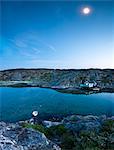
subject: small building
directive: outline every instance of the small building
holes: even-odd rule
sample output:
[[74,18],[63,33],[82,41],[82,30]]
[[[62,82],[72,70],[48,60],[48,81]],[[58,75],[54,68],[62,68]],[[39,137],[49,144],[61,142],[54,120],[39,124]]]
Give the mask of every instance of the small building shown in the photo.
[[92,88],[97,86],[97,84],[94,80],[93,82],[85,81],[84,83],[80,84],[80,87],[83,88]]

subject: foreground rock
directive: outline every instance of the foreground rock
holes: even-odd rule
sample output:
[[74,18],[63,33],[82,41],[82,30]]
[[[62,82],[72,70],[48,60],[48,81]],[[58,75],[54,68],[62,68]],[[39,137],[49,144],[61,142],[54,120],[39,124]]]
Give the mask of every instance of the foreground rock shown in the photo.
[[97,116],[89,115],[85,116],[79,115],[71,115],[66,117],[65,117],[59,122],[55,122],[55,120],[51,121],[42,121],[42,124],[37,123],[35,124],[32,123],[31,120],[23,121],[16,123],[11,123],[7,124],[3,122],[0,122],[0,150],[62,150],[114,150],[114,116],[110,117],[105,116],[107,115]]
[[59,146],[58,146],[50,141],[51,140],[48,140],[44,134],[29,128],[27,129],[28,128],[23,128],[17,124],[7,124],[3,122],[0,122],[0,150],[60,150]]
[[49,137],[51,140],[60,145],[63,150],[114,150],[114,116],[110,117],[105,116],[107,115],[97,116],[89,115],[85,116],[77,115],[72,115],[64,118],[60,123],[61,123],[60,125],[52,126],[48,129]]
[[91,115],[86,116],[76,115],[72,115],[70,116],[69,116],[63,119],[62,121],[66,128],[67,128],[73,131],[74,132],[79,132],[83,130],[84,131],[96,131],[98,132],[103,123],[108,119],[106,116],[107,115],[98,116],[100,117]]
[[58,122],[46,121],[46,120],[42,122],[44,126],[46,126],[48,128],[54,126],[56,126],[62,124],[62,122]]

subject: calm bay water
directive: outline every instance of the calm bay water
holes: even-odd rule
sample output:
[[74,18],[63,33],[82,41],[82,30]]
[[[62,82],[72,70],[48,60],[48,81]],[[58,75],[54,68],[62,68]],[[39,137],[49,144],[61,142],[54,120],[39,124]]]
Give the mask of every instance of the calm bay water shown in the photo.
[[88,95],[82,95],[70,94],[60,93],[56,91],[50,89],[34,88],[11,88],[7,87],[9,88],[0,88],[0,120],[13,122],[14,121],[22,120],[27,119],[31,117],[31,113],[34,109],[35,110],[39,111],[41,115],[45,114],[49,115],[52,114],[56,115],[57,114],[65,115],[70,114],[80,114],[84,115],[88,114],[99,115],[103,114],[110,115],[114,115],[114,93],[103,93]]

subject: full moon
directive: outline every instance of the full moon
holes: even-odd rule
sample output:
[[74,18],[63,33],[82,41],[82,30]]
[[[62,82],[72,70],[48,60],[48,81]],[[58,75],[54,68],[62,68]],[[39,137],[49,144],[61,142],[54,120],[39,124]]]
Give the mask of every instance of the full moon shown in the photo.
[[92,11],[91,10],[89,7],[84,7],[82,10],[83,14],[87,15],[88,14]]

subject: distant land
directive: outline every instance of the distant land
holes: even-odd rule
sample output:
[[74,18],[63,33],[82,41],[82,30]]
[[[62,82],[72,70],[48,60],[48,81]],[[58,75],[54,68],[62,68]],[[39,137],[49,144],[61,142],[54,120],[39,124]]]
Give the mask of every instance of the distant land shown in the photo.
[[[25,69],[19,68],[21,69],[14,69],[4,70],[0,71],[0,86],[3,87],[35,87],[50,88],[58,90],[59,92],[63,92],[81,94],[89,93],[102,92],[114,92],[114,69]],[[95,86],[91,85],[95,83]]]

